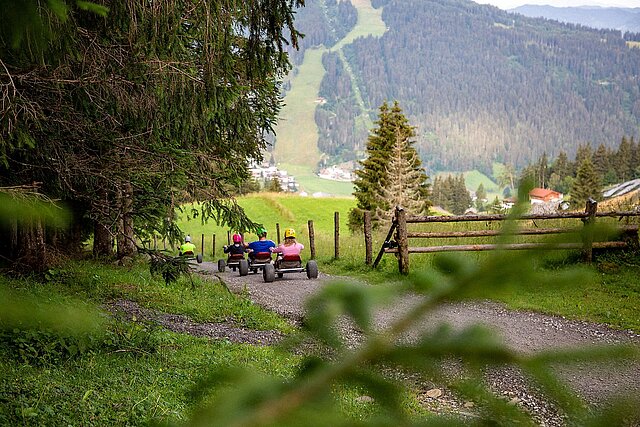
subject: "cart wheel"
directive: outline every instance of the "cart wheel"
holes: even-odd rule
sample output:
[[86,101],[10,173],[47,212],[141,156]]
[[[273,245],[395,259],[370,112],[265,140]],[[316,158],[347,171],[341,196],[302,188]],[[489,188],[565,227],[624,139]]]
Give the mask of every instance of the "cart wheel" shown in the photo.
[[284,274],[284,273],[279,272],[278,274],[277,272],[277,277],[280,278],[282,278]]
[[306,269],[307,277],[310,279],[314,279],[318,277],[318,267],[316,261],[312,260],[311,260],[307,262]]
[[275,279],[275,269],[273,265],[271,264],[266,264],[263,269],[263,278],[265,282],[273,282]]
[[197,263],[202,263],[203,261],[203,256],[202,254],[198,254],[197,256],[196,254],[196,259]]
[[225,270],[225,261],[222,259],[221,258],[218,262],[218,271],[220,272],[224,272]]
[[239,261],[239,272],[240,276],[244,276],[248,275],[249,269],[249,268],[247,260],[243,260],[245,259]]

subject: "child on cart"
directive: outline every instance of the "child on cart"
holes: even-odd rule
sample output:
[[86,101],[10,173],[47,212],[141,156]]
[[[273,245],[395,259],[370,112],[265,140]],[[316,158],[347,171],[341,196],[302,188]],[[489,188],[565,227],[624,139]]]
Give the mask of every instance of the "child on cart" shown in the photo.
[[236,233],[232,236],[233,244],[229,245],[225,245],[223,248],[224,253],[230,254],[228,260],[237,260],[244,259],[244,255],[246,251],[246,248],[243,242],[243,239],[241,235]]
[[284,268],[295,268],[301,266],[302,261],[300,255],[301,251],[304,249],[304,245],[296,241],[296,235],[295,230],[291,228],[287,228],[284,233],[284,241],[278,246],[271,249],[271,252],[278,253],[279,255],[278,263]]
[[259,240],[249,243],[247,247],[249,253],[249,257],[253,260],[263,260],[263,258],[270,262],[271,258],[271,249],[276,247],[275,242],[267,239],[267,230],[264,228],[260,228],[258,231]]

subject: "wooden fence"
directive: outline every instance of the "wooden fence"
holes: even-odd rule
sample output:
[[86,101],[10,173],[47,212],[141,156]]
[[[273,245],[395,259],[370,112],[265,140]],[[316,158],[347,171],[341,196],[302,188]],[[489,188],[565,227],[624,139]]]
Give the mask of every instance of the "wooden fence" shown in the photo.
[[[615,236],[604,241],[594,241],[594,233],[596,218],[608,217],[625,218],[640,216],[640,212],[635,211],[619,212],[597,212],[597,203],[593,200],[588,200],[584,212],[561,212],[550,214],[531,214],[513,218],[502,214],[451,216],[408,216],[401,207],[396,207],[394,219],[386,238],[373,264],[375,269],[384,254],[396,254],[398,261],[399,271],[404,274],[409,273],[409,253],[431,253],[449,251],[483,251],[499,249],[504,250],[548,249],[580,249],[586,262],[592,262],[592,249],[638,247],[638,225],[617,225]],[[511,220],[517,221],[528,220],[533,222],[537,220],[568,219],[581,219],[584,225],[578,228],[560,227],[534,228],[516,228],[510,234],[517,235],[546,235],[568,233],[578,233],[581,241],[556,243],[539,242],[497,244],[468,244],[409,247],[409,238],[433,239],[438,238],[468,238],[487,237],[504,235],[503,230],[448,231],[438,232],[412,232],[408,230],[408,224],[433,223],[487,222]],[[365,239],[368,234],[365,226]],[[367,262],[371,258],[367,255]]]

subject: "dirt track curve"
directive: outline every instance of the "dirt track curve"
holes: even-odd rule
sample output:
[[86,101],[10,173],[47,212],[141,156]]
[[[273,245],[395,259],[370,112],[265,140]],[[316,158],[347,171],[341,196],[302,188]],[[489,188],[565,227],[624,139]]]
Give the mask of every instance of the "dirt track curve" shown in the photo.
[[[640,336],[629,331],[614,330],[604,325],[568,320],[564,318],[529,312],[512,311],[492,302],[452,304],[442,307],[421,321],[418,329],[428,329],[446,322],[455,329],[479,323],[486,325],[495,331],[511,349],[525,354],[536,351],[606,344],[631,343],[640,346]],[[261,274],[250,274],[244,277],[233,271],[218,272],[216,264],[204,262],[199,267],[202,273],[220,278],[233,293],[247,291],[252,301],[297,323],[304,319],[304,301],[332,278],[321,273],[317,280],[309,280],[304,273],[287,275],[270,283],[265,283]],[[597,404],[613,394],[640,394],[640,366],[636,364],[618,365],[611,367],[590,364],[569,369],[564,368],[559,373],[571,387],[589,403]],[[505,368],[487,373],[487,381],[490,387],[516,404],[521,405],[534,414],[534,419],[542,425],[563,425],[562,419],[549,403],[540,398],[515,369]],[[412,304],[412,298],[407,298],[393,306],[379,311],[375,319],[376,325],[381,328],[406,311]],[[435,410],[444,406],[459,412],[468,412],[473,403],[459,402],[444,389],[444,394],[435,402],[429,402],[429,398],[425,396],[425,403]],[[358,332],[346,330],[345,335],[357,341]],[[426,384],[424,390],[441,386],[437,384]]]

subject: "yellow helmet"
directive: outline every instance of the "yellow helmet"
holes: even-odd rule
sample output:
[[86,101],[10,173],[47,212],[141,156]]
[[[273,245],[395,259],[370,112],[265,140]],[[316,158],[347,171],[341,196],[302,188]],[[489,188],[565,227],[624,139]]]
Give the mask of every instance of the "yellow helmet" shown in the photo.
[[288,238],[295,238],[296,236],[295,230],[291,228],[288,228],[284,231],[284,235],[285,239]]

